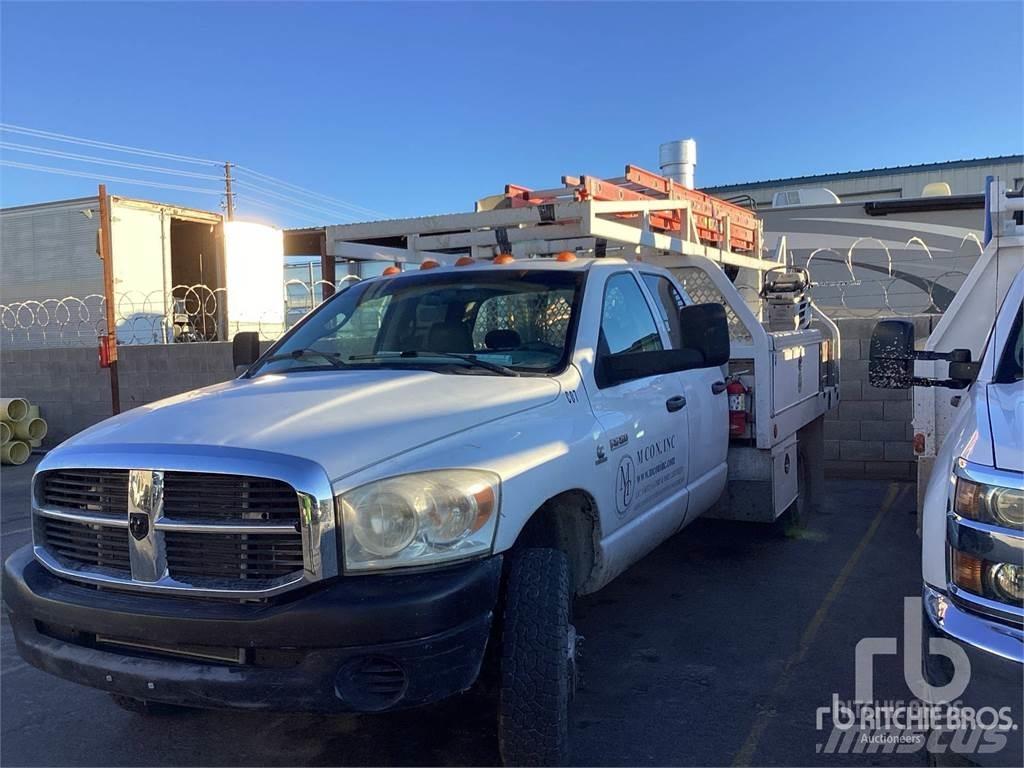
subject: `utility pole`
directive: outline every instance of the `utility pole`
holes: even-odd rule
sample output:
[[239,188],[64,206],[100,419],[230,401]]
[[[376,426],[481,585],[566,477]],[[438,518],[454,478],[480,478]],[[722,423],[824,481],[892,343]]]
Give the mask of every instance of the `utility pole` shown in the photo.
[[112,407],[112,412],[115,416],[120,413],[120,407],[117,345],[113,282],[112,247],[112,218],[109,198],[104,184],[99,184],[100,227],[98,233],[98,249],[103,269],[106,334],[101,340],[103,347],[100,360],[105,361],[109,370]]
[[234,217],[234,194],[232,190],[232,181],[231,170],[232,164],[226,161],[224,164],[225,187],[226,207],[226,217],[228,221],[232,221]]

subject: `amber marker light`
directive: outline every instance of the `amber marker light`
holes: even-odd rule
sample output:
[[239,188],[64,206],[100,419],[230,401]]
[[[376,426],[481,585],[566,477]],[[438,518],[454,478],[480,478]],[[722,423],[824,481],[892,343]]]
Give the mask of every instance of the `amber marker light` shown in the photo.
[[983,579],[984,562],[973,556],[953,549],[951,553],[952,565],[952,576],[954,584],[958,587],[979,595],[984,594]]

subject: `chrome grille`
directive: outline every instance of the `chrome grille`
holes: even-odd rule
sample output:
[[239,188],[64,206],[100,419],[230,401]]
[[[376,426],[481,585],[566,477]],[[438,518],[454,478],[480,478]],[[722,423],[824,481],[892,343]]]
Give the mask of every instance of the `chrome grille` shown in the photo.
[[282,577],[303,568],[303,555],[301,538],[295,535],[265,534],[261,535],[239,534],[218,534],[169,531],[165,538],[169,570],[171,577],[186,581],[197,576],[203,576],[244,580],[268,580]]
[[260,520],[293,523],[297,521],[298,509],[296,493],[287,483],[271,479],[208,473],[174,472],[166,473],[164,481],[164,515],[176,519],[198,518],[237,521],[241,520]]
[[124,576],[130,577],[128,529],[52,518],[43,518],[41,522],[42,534],[49,550],[61,558],[81,565],[103,568],[122,572]]
[[89,470],[59,470],[46,473],[43,477],[40,497],[43,505],[106,514],[126,515],[128,507],[128,470],[91,469]]
[[[301,578],[304,570],[304,542],[299,523],[299,496],[290,485],[278,480],[250,476],[178,471],[157,472],[102,469],[61,469],[41,473],[37,481],[35,530],[37,548],[71,574],[86,577],[93,573],[124,581],[126,585],[166,585],[187,588],[244,591],[269,589]],[[137,508],[128,500],[139,474],[159,476],[158,502],[141,522],[153,531],[148,535],[128,525]]]

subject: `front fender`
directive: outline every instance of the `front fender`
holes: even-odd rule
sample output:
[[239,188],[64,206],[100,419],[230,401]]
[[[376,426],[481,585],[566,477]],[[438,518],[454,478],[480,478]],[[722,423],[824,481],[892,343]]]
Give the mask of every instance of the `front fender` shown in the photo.
[[580,388],[579,374],[572,367],[558,379],[563,392],[551,402],[531,410],[481,425],[396,456],[369,469],[335,482],[333,492],[337,495],[369,482],[398,474],[445,468],[479,468],[497,473],[501,480],[501,507],[494,548],[495,552],[505,551],[513,545],[529,519],[548,499],[570,490],[582,490],[597,500],[601,498],[594,470],[601,430],[585,398],[567,398],[562,393]]

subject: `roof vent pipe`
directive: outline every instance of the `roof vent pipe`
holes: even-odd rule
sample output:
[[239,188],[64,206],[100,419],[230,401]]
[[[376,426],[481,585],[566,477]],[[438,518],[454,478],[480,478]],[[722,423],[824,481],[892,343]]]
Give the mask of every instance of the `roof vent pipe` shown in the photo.
[[696,141],[692,139],[684,139],[661,144],[659,148],[659,164],[662,174],[690,189],[694,189],[694,174],[697,161],[697,154]]

